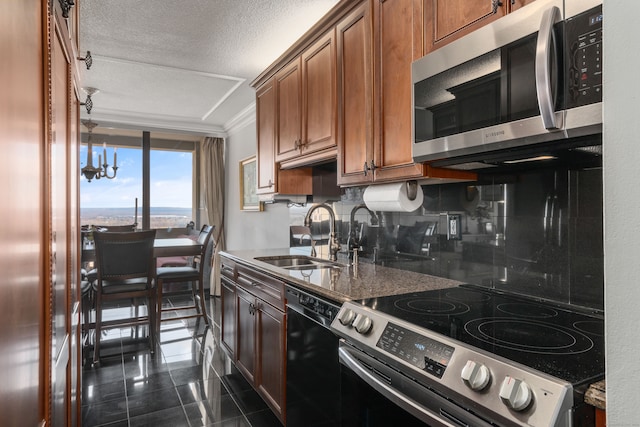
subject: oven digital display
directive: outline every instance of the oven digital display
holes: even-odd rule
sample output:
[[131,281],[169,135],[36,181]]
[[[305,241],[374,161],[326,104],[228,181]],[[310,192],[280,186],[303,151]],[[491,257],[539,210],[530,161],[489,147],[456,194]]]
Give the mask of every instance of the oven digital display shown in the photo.
[[601,13],[593,16],[591,16],[589,18],[589,23],[590,27],[592,25],[601,24],[603,20],[603,14]]
[[382,335],[375,346],[417,367],[438,378],[442,377],[454,352],[454,348],[427,337],[405,329],[392,323],[388,323]]

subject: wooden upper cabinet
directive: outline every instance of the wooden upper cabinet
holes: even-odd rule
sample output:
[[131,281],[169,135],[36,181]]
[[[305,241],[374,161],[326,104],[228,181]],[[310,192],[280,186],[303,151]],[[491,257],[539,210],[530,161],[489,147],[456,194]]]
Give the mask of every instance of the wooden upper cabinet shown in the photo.
[[364,184],[422,177],[425,173],[425,165],[413,163],[411,149],[411,128],[412,104],[411,63],[423,55],[424,0],[374,0],[365,3],[338,26],[339,102],[342,107],[339,123],[338,180],[339,185]]
[[412,131],[412,93],[411,63],[422,56],[423,18],[423,0],[373,0],[374,58],[374,147],[375,181],[385,181],[424,176],[424,164],[413,164],[411,139]]
[[536,0],[510,0],[509,3],[510,7],[510,11],[512,12],[535,1]]
[[303,53],[301,58],[303,74],[302,82],[303,94],[303,108],[302,121],[303,125],[302,154],[336,147],[337,106],[336,101],[336,64],[335,41],[335,31],[332,30]]
[[[296,58],[277,73],[275,77],[277,104],[277,139],[276,162],[282,162],[282,167],[297,166],[315,162],[315,157],[308,162],[306,158],[322,150],[336,148],[336,123],[337,117],[336,94],[336,76],[335,31],[331,30],[303,52],[300,57]],[[325,156],[329,158],[335,157],[335,150]]]
[[374,177],[369,169],[373,156],[372,130],[373,102],[371,27],[370,3],[364,2],[337,24],[336,31],[338,66],[338,101],[339,107],[338,130],[338,174],[337,179],[339,185],[351,185],[371,181]]
[[481,27],[509,13],[517,10],[531,3],[536,0],[429,0],[413,0],[417,1],[424,1],[424,27],[425,31],[424,46],[424,54],[428,53]]
[[301,112],[302,108],[301,83],[301,62],[299,57],[277,73],[275,77],[277,110],[276,116],[277,120],[277,126],[276,151],[275,160],[279,162],[299,155],[299,147],[301,143]]
[[277,187],[275,155],[276,103],[274,84],[274,80],[272,79],[263,84],[256,92],[257,149],[257,194],[266,194],[275,192]]
[[[432,51],[507,14],[507,8],[511,0],[431,0],[425,8],[425,53]],[[522,2],[527,0],[519,0]]]

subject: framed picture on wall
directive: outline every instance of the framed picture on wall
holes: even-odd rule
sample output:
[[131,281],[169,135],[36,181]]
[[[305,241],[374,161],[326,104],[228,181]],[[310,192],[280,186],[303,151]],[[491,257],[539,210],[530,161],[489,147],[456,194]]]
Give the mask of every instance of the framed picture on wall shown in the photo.
[[240,161],[239,166],[240,196],[240,209],[244,211],[263,211],[264,207],[264,203],[259,201],[256,190],[257,188],[257,168],[256,155],[253,156]]

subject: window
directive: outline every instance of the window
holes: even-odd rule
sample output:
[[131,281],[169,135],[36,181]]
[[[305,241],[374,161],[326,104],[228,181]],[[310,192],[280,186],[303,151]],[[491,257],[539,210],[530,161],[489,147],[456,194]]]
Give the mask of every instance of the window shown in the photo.
[[[94,151],[94,166],[98,163],[98,153],[103,154],[102,143],[106,141],[108,164],[113,165],[113,149],[117,146],[117,175],[115,179],[103,178],[89,182],[83,177],[80,184],[81,225],[126,225],[137,222],[139,229],[142,225],[143,177],[142,131],[131,132],[127,135],[114,135],[98,134],[97,129],[93,131]],[[184,227],[192,220],[197,223],[194,202],[196,200],[195,181],[196,148],[195,137],[176,135],[151,135],[149,186],[150,190],[150,228],[163,228]],[[81,167],[86,164],[87,146],[84,142],[80,148]],[[120,133],[109,128],[108,132]],[[137,204],[137,215],[134,219]]]
[[150,212],[150,228],[157,228],[184,227],[193,219],[193,152],[162,150],[152,148],[150,160]]

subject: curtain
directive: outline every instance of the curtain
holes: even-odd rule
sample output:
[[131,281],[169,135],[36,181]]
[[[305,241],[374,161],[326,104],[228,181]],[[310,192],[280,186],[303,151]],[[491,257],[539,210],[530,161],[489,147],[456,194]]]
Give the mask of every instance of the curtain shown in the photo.
[[220,259],[219,252],[225,249],[224,210],[225,173],[224,164],[224,138],[206,137],[202,140],[201,149],[200,180],[202,201],[204,206],[208,224],[215,226],[212,238],[214,239],[214,249],[212,261],[213,264],[210,282],[210,295],[220,295],[221,286],[220,277]]

